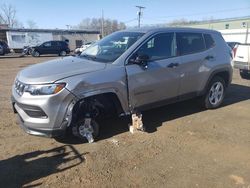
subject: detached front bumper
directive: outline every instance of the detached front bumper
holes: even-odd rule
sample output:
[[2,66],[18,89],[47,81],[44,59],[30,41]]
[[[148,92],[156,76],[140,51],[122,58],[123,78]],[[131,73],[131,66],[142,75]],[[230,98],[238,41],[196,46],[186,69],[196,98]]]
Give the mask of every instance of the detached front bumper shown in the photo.
[[18,114],[18,120],[21,127],[26,133],[38,136],[53,137],[58,136],[64,134],[65,130],[69,126],[71,122],[72,110],[76,100],[74,95],[71,94],[67,89],[63,89],[62,91],[55,95],[33,96],[27,93],[25,93],[21,96],[17,94],[13,86],[12,91],[12,96],[11,98],[14,112]]

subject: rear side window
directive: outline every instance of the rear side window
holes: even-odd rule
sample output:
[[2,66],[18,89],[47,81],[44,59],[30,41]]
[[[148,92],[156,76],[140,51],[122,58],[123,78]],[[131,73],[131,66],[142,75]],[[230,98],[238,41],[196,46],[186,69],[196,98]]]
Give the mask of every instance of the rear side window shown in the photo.
[[66,47],[67,45],[67,43],[65,42],[58,42],[60,46]]
[[53,46],[57,46],[57,42],[56,41],[52,41],[51,44]]
[[204,49],[205,51],[205,45],[202,34],[198,33],[178,33],[176,34],[177,44],[177,51],[178,55],[182,55],[194,53],[203,51]]
[[211,35],[207,34],[204,34],[204,37],[206,45],[206,49],[213,48],[211,47],[215,46],[215,43]]
[[175,56],[175,52],[174,33],[166,33],[162,34],[159,34],[155,36],[145,43],[137,52],[138,55],[148,55],[150,59],[151,60],[155,60],[164,59]]

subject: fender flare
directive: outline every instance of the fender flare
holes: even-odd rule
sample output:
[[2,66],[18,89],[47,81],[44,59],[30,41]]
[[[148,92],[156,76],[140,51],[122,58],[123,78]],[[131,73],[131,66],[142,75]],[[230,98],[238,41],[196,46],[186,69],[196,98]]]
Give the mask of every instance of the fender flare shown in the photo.
[[230,84],[232,78],[231,77],[233,76],[230,76],[230,68],[221,68],[214,70],[210,75],[206,82],[205,86],[202,91],[200,95],[206,94],[205,93],[207,89],[209,84],[215,75],[216,75],[223,72],[227,72],[229,77],[229,78],[227,86]]

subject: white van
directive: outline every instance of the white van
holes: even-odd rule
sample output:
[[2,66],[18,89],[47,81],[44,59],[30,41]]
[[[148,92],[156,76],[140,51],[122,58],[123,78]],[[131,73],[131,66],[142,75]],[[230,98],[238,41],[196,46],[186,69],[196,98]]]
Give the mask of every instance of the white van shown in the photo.
[[240,70],[240,74],[242,78],[247,79],[249,79],[250,77],[250,44],[240,44],[235,47],[233,51],[234,51],[234,58],[233,60],[234,64],[234,68],[236,68]]

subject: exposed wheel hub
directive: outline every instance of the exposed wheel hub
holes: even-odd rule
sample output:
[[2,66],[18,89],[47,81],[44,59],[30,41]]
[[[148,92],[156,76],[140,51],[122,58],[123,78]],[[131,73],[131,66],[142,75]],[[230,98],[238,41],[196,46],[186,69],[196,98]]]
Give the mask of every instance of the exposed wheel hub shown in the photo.
[[88,141],[90,143],[94,142],[93,134],[94,132],[93,128],[91,124],[91,118],[85,118],[85,119],[84,123],[79,126],[78,131],[79,129],[79,134],[83,137],[85,137]]

